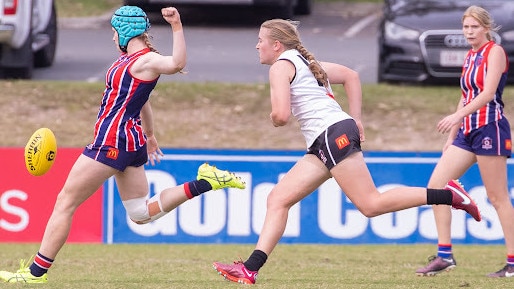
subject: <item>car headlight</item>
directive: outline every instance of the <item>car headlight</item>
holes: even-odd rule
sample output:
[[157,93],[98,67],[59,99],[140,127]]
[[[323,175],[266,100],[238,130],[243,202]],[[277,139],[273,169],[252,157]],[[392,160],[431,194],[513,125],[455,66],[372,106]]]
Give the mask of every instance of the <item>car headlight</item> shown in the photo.
[[416,40],[419,38],[420,34],[418,31],[404,27],[392,22],[388,21],[387,20],[384,24],[385,36],[387,39],[396,40],[404,40],[402,39],[411,40]]
[[514,30],[512,30],[502,33],[502,39],[506,40],[507,41],[514,41]]

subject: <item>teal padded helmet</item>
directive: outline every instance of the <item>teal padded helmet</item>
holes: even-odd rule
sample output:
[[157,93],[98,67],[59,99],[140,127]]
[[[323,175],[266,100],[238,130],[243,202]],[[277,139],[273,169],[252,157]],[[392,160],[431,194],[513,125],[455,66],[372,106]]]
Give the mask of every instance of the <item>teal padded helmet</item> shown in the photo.
[[128,51],[127,50],[128,43],[131,39],[140,35],[147,31],[150,27],[150,23],[146,14],[142,9],[136,6],[123,6],[117,9],[111,19],[111,24],[113,28],[117,31],[118,35],[118,42],[120,49],[124,52]]

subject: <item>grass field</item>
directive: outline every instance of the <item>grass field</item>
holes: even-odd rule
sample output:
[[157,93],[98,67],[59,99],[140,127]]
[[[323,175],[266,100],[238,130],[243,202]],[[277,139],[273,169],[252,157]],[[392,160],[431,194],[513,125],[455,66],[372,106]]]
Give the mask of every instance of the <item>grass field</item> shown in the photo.
[[[454,271],[433,277],[418,277],[414,273],[417,268],[425,265],[426,257],[436,252],[436,245],[279,245],[261,270],[255,288],[346,288],[351,289],[418,288],[470,288],[474,289],[489,288],[514,288],[514,278],[490,279],[485,274],[500,269],[504,264],[504,246],[460,245],[454,246],[458,266]],[[253,249],[253,245],[91,245],[67,244],[60,253],[49,274],[49,283],[38,287],[47,288],[85,289],[98,288],[106,289],[187,288],[238,288],[247,286],[226,281],[215,272],[211,265],[213,261],[231,262],[240,255],[244,260]],[[27,258],[37,251],[38,246],[34,244],[0,244],[1,270],[14,270],[18,268],[18,258]],[[34,288],[38,285],[29,286],[21,284],[0,284],[0,288]]]
[[[491,279],[484,276],[503,267],[505,255],[505,246],[455,245],[454,250],[458,263],[457,270],[430,278],[415,277],[414,270],[425,265],[427,256],[435,253],[436,245],[279,245],[261,270],[256,288],[360,288],[364,289],[403,288],[472,288],[514,288],[514,279]],[[239,257],[245,259],[253,249],[253,245],[175,245],[171,244],[133,245],[67,244],[60,253],[49,274],[49,283],[45,285],[0,284],[0,288],[52,288],[93,289],[198,288],[238,288],[247,286],[226,282],[212,269],[211,262],[216,261],[230,262]],[[166,147],[183,147],[182,139],[196,147],[238,148],[302,149],[304,144],[294,124],[282,129],[271,130],[267,118],[269,111],[268,87],[261,85],[202,84],[192,85],[163,83],[159,85],[152,99],[156,116],[159,142]],[[103,87],[101,83],[81,83],[2,81],[0,87],[3,96],[0,100],[1,122],[10,130],[0,130],[0,146],[23,146],[34,129],[40,126],[50,126],[56,133],[61,146],[83,146],[90,140],[95,115]],[[439,150],[441,139],[434,131],[436,121],[455,107],[458,87],[409,87],[382,85],[364,86],[364,117],[368,140],[364,145],[367,150],[392,150],[413,148],[419,150]],[[98,15],[122,4],[122,0],[94,1],[78,1],[58,0],[60,17],[76,17]],[[20,258],[28,258],[37,252],[38,244],[12,244],[0,243],[0,270],[15,271],[18,267]],[[211,126],[231,128],[231,134],[211,135]],[[514,89],[507,89],[505,102],[512,107],[514,100]],[[382,0],[366,1],[355,0],[351,2],[377,2]]]

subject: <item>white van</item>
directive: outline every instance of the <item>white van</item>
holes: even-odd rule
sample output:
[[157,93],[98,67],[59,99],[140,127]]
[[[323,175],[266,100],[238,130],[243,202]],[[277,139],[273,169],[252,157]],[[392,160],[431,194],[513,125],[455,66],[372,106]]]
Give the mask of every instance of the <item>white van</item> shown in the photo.
[[53,64],[55,54],[57,38],[57,19],[55,6],[53,0],[0,0],[0,75],[6,78],[12,78],[31,79],[33,67],[47,67]]

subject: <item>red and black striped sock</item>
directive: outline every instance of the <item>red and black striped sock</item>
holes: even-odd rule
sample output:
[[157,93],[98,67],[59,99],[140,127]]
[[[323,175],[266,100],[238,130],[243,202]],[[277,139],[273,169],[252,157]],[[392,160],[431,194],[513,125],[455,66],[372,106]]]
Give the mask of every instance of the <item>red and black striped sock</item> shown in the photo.
[[205,192],[212,190],[212,186],[211,185],[208,181],[201,179],[202,180],[197,180],[185,183],[184,186],[185,192],[188,198],[191,199]]
[[38,252],[36,256],[35,255],[34,260],[30,267],[31,274],[36,277],[39,277],[45,274],[51,266],[54,260],[51,259],[45,256]]

